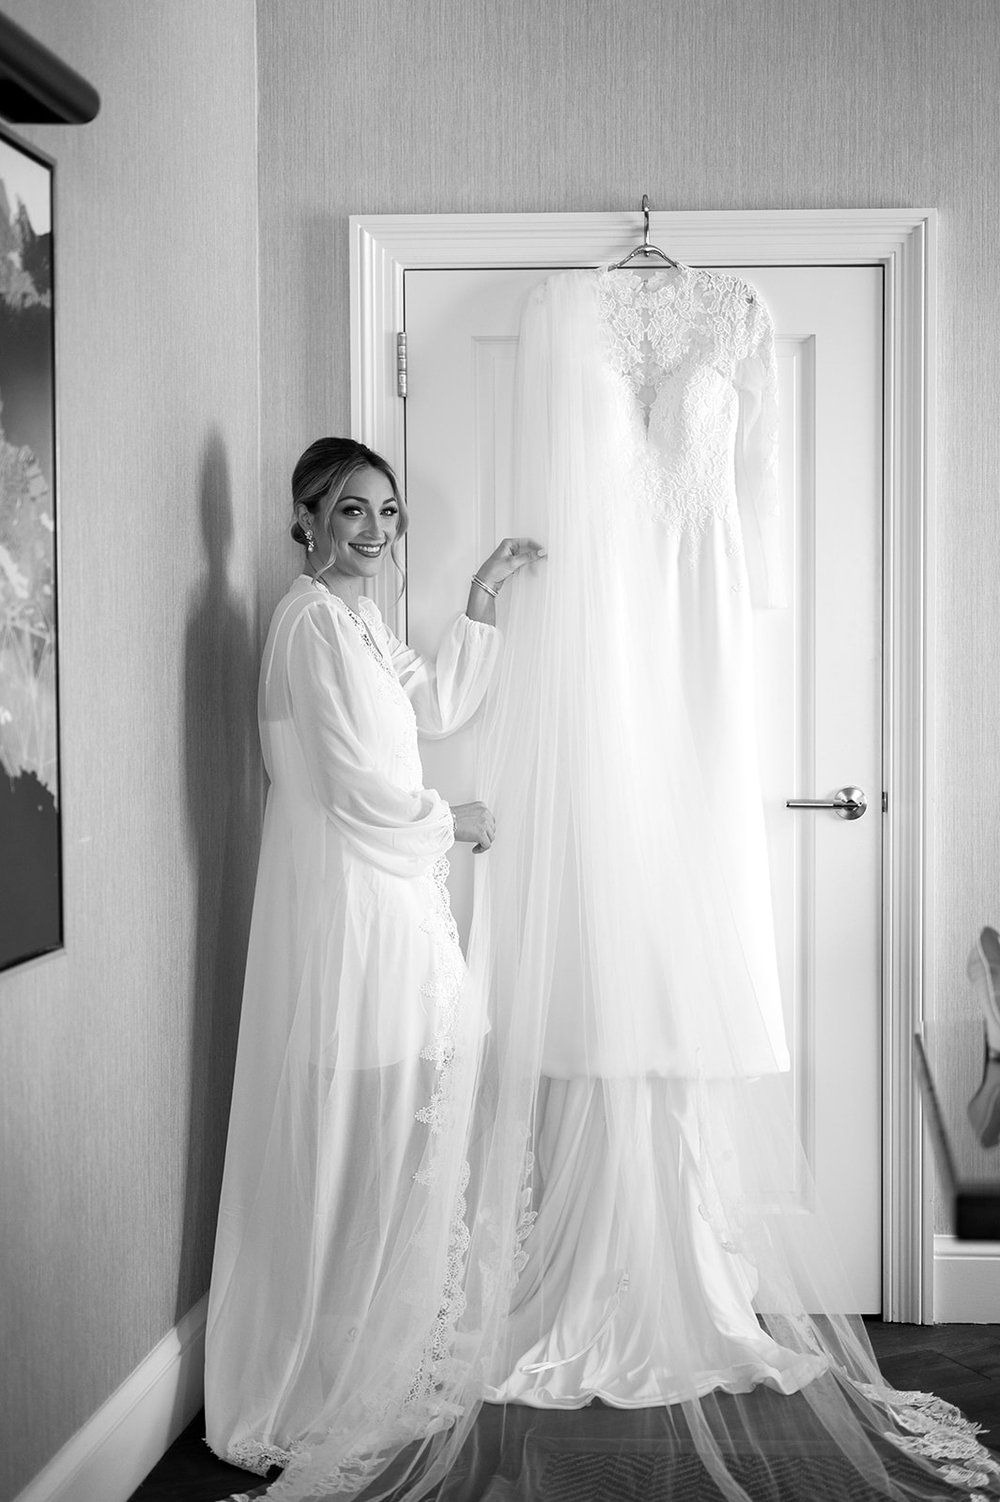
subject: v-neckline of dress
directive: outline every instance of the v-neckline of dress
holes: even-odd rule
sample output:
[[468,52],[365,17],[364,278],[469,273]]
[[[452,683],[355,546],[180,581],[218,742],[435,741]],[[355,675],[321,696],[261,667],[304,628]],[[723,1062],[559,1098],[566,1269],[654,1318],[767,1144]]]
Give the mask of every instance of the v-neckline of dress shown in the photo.
[[[659,366],[659,378],[638,387],[629,373],[623,351],[627,346],[635,357],[635,367],[650,370],[658,364],[647,328],[657,309],[665,309],[681,300],[685,291],[691,288],[698,274],[697,269],[680,262],[674,267],[659,267],[645,275],[638,270],[611,263],[596,268],[599,302],[607,299],[601,317],[611,344],[619,343],[618,358],[613,365],[626,390],[632,413],[644,443],[648,443],[653,411],[666,384],[680,367]],[[630,321],[639,320],[641,327],[624,328],[611,308],[632,310],[623,316]],[[642,400],[643,389],[652,393],[648,401]]]
[[384,673],[394,681],[398,681],[391,665],[360,608],[361,600],[368,598],[363,596],[359,597],[359,610],[355,611],[344,599],[333,591],[316,575],[303,574],[303,578],[330,598],[338,602],[344,609],[366,647]]

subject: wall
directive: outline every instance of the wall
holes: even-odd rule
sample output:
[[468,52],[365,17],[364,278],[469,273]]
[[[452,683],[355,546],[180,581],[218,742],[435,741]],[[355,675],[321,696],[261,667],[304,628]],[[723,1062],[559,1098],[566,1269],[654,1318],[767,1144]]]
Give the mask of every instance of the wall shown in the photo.
[[[935,695],[932,857],[935,873],[933,994],[943,1014],[961,1013],[978,1028],[964,969],[969,946],[983,921],[1000,921],[1000,700],[993,690],[1000,625],[1000,531],[996,524],[1000,437],[994,393],[1000,388],[1000,311],[994,267],[1000,236],[1000,12],[992,0],[666,0],[637,5],[627,0],[392,0],[259,0],[261,310],[264,496],[284,497],[291,465],[306,441],[349,426],[348,214],[353,213],[631,210],[647,190],[656,209],[936,206],[940,210],[938,508],[930,598],[936,629],[930,666]],[[291,565],[287,548],[269,553],[262,572],[265,608],[283,591]],[[944,1084],[960,1105],[972,1086],[957,1071]]]
[[62,799],[65,851],[66,946],[62,954],[0,976],[0,1302],[0,1499],[13,1497],[207,1288],[260,803],[253,723],[257,649],[252,604],[258,545],[255,22],[253,0],[171,0],[169,5],[135,5],[132,0],[4,0],[4,11],[95,83],[104,105],[94,125],[22,132],[57,160],[57,337],[60,460]]

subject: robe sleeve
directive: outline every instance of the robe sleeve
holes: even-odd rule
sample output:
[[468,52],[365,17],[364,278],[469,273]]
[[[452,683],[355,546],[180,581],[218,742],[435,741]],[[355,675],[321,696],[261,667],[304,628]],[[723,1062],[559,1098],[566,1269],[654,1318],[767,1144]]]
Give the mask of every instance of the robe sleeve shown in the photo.
[[402,686],[413,706],[419,730],[432,738],[447,736],[468,721],[483,700],[499,649],[500,635],[495,627],[472,620],[463,613],[451,620],[434,658],[424,657],[398,639],[388,628],[383,626],[390,647],[393,665]]
[[748,307],[746,333],[747,352],[736,367],[735,382],[739,395],[739,413],[735,446],[735,477],[737,498],[753,605],[778,609],[787,603],[777,484],[778,391],[773,329],[770,316],[760,298],[754,293]]
[[379,733],[360,651],[366,651],[351,626],[330,610],[305,610],[293,627],[288,644],[287,667],[292,717],[314,793],[329,817],[360,855],[388,873],[408,877],[424,874],[455,841],[450,806],[432,789],[408,791],[394,784],[379,770],[372,749]]

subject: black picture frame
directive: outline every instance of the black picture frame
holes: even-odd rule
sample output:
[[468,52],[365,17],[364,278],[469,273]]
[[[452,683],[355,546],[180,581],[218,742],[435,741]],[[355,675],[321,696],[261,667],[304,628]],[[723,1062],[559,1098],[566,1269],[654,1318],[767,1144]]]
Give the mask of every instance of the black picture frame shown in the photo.
[[0,972],[64,947],[60,774],[54,236],[55,162],[0,123]]

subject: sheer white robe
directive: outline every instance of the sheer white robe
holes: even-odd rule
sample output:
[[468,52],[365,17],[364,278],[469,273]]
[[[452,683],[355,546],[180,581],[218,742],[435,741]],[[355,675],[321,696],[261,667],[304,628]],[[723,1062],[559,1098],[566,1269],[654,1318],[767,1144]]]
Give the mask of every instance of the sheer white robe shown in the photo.
[[[322,1435],[344,1437],[336,1468],[363,1475],[378,1425],[402,1437],[434,1427],[438,1402],[431,1378],[459,1308],[465,1230],[459,1217],[466,1141],[442,1130],[457,1093],[467,1088],[485,1022],[469,990],[444,884],[454,827],[448,803],[423,784],[416,732],[444,735],[472,715],[485,690],[499,640],[495,629],[458,615],[433,662],[393,638],[372,602],[362,599],[360,618],[335,596],[302,575],[275,609],[261,668],[258,720],[269,786],[248,956],[234,1090],[208,1317],[206,1377],[207,1440],[220,1456],[262,1473]],[[363,638],[366,625],[379,653]]]

